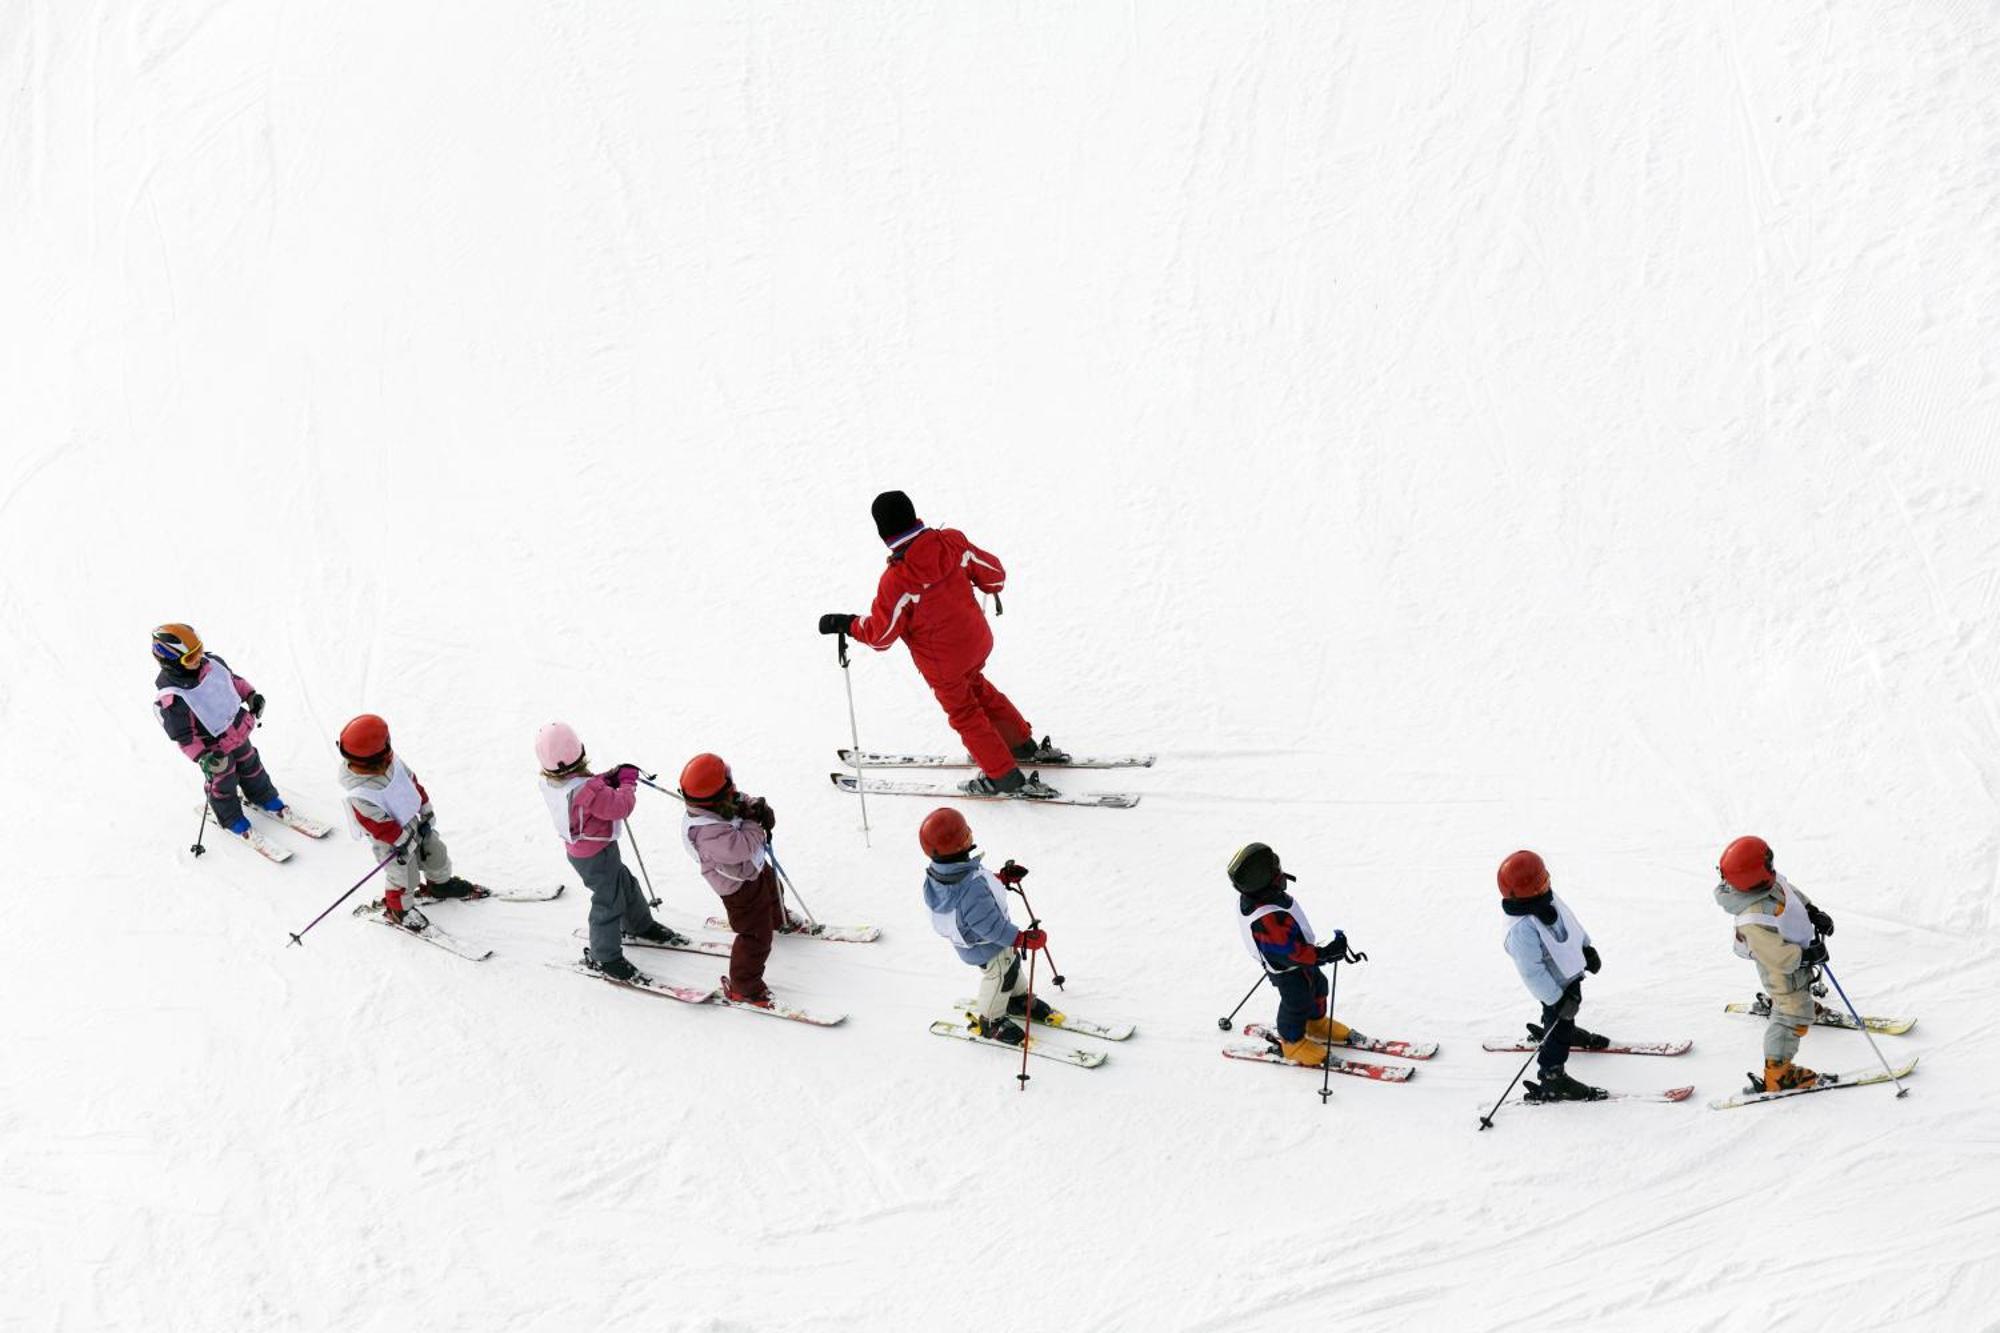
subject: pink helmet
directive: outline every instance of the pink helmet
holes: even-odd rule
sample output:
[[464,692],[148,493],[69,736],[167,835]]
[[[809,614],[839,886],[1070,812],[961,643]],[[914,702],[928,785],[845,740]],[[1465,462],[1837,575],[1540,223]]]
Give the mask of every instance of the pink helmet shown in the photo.
[[576,769],[583,764],[585,756],[584,746],[574,729],[566,723],[554,722],[544,726],[538,731],[535,742],[535,754],[543,771],[552,774],[559,774]]

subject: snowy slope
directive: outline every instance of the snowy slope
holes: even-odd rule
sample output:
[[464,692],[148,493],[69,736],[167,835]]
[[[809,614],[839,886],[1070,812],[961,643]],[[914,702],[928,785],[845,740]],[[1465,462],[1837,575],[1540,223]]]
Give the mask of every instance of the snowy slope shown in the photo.
[[[1987,5],[1532,6],[240,5],[188,1],[0,10],[0,346],[7,446],[0,464],[1,798],[16,817],[0,917],[0,1322],[29,1329],[923,1328],[1008,1320],[1030,1329],[1995,1327],[2000,866],[2000,525],[2000,51]],[[146,629],[189,620],[271,699],[259,745],[302,809],[337,813],[331,736],[357,710],[388,715],[465,873],[523,888],[567,875],[533,788],[533,728],[567,717],[598,756],[663,768],[715,748],[781,810],[780,851],[818,914],[884,926],[877,946],[779,945],[771,975],[788,994],[853,1016],[831,1032],[601,990],[559,971],[584,904],[444,906],[439,921],[499,951],[475,966],[336,915],[299,950],[280,946],[367,866],[343,838],[270,868],[232,846],[189,857],[197,779],[150,717]],[[881,560],[866,505],[891,485],[1003,555],[1011,575],[992,673],[1043,730],[1084,749],[1158,748],[1158,769],[1076,780],[1145,791],[1134,812],[968,807],[985,848],[1026,862],[1077,1012],[1141,1023],[1098,1072],[1044,1066],[1021,1093],[1005,1057],[923,1033],[971,976],[927,930],[913,801],[872,801],[873,845],[825,776],[848,723],[821,611],[863,609]],[[1719,1012],[1754,984],[1708,894],[1720,846],[1753,829],[1839,921],[1835,963],[1866,1009],[1923,1017],[1892,1049],[1925,1057],[1907,1100],[1870,1090],[1721,1114],[1697,1104],[1475,1114],[1515,1065],[1477,1048],[1532,1013],[1500,948],[1492,869],[1515,846],[1540,848],[1605,954],[1586,1017],[1616,1035],[1693,1037],[1689,1057],[1578,1066],[1612,1087],[1730,1090],[1759,1058],[1759,1026]],[[1366,1030],[1445,1043],[1408,1086],[1374,1086],[1219,1060],[1216,1022],[1250,981],[1221,867],[1250,838],[1278,845],[1323,930],[1343,925],[1372,961],[1341,973],[1341,1012]],[[951,739],[901,651],[853,668],[865,743],[935,749]],[[674,920],[715,906],[673,844],[675,808],[649,794],[634,825]],[[1816,1030],[1802,1058],[1824,1069],[1871,1063],[1859,1037]],[[710,961],[674,954],[660,972],[705,981]]]

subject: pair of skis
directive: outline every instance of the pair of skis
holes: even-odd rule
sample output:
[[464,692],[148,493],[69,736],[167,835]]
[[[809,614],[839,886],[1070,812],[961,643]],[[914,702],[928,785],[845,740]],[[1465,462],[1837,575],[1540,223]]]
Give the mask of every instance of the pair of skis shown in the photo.
[[773,999],[768,1005],[730,999],[720,988],[679,985],[640,974],[629,980],[616,979],[581,959],[574,962],[548,964],[613,985],[689,1004],[719,1006],[757,1013],[822,1027],[835,1026],[845,1021],[846,1014],[826,1014],[808,1010]]
[[[281,811],[273,813],[258,806],[246,804],[243,809],[315,840],[324,839],[332,833],[332,826],[303,814],[287,803]],[[240,836],[217,824],[217,831],[222,837],[247,846],[265,859],[275,864],[283,864],[291,859],[293,852],[266,839],[253,826]],[[214,818],[205,801],[199,808]]]
[[[447,931],[425,916],[423,926],[413,929],[408,924],[391,921],[387,916],[385,903],[378,899],[354,909],[352,914],[471,961],[484,961],[495,952],[489,947],[466,940]],[[470,902],[490,900],[509,902],[532,902],[551,901],[561,896],[565,886],[559,884],[550,892],[502,892],[475,885],[472,893],[439,899],[419,892],[416,896],[416,905],[420,908],[446,902]]]
[[[1139,794],[1127,792],[1073,793],[1055,789],[1040,780],[1040,769],[1100,769],[1153,766],[1156,757],[1150,754],[1074,756],[1065,761],[1041,763],[1026,789],[1018,793],[990,794],[967,792],[955,783],[899,780],[857,776],[855,772],[829,774],[836,789],[857,794],[901,795],[935,799],[1006,800],[1107,808],[1131,808],[1139,802]],[[906,769],[973,768],[975,762],[967,757],[942,754],[893,753],[842,749],[839,757],[851,769],[885,768]]]
[[941,1019],[929,1024],[931,1034],[995,1048],[1017,1055],[1025,1049],[1029,1056],[1056,1061],[1081,1068],[1098,1068],[1108,1059],[1104,1052],[1053,1043],[1036,1033],[1035,1029],[1045,1029],[1109,1041],[1124,1041],[1133,1036],[1137,1028],[1130,1022],[1109,1024],[1053,1009],[1045,1018],[1035,1019],[1022,1045],[982,1036],[971,1021],[976,1000],[962,997],[953,1003],[965,1016],[960,1019]]
[[[649,978],[643,982],[621,982],[582,962],[568,965],[574,970],[632,989],[640,990],[689,1003],[709,1003],[750,1010],[817,1026],[834,1026],[844,1021],[846,1014],[821,1014],[775,1000],[767,1005],[729,999],[721,989],[681,986]],[[620,936],[623,948],[686,952],[721,957],[730,956],[733,941],[684,937],[669,941],[658,941],[628,934]],[[778,937],[834,943],[870,943],[880,938],[880,930],[872,926],[844,926],[814,923],[801,930],[778,932]],[[730,930],[726,917],[709,917],[705,923],[707,929]],[[578,929],[574,936],[588,940],[588,930]]]
[[[1413,1066],[1378,1064],[1333,1054],[1328,1064],[1292,1060],[1282,1054],[1279,1035],[1266,1025],[1251,1023],[1242,1028],[1244,1036],[1253,1040],[1226,1044],[1221,1051],[1226,1058],[1282,1065],[1316,1071],[1329,1068],[1335,1073],[1383,1082],[1408,1082],[1415,1072]],[[1355,1033],[1344,1046],[1349,1049],[1420,1061],[1432,1058],[1438,1051],[1438,1043],[1372,1038]]]

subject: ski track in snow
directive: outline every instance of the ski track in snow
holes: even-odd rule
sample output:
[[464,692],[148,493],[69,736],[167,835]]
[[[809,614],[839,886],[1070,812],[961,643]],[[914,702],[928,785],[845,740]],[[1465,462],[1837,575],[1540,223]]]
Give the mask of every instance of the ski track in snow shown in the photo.
[[[34,4],[0,14],[0,65],[14,91],[0,165],[0,359],[10,388],[0,494],[0,605],[14,648],[0,690],[14,886],[0,897],[0,1323],[40,1329],[929,1329],[995,1312],[1028,1329],[1998,1328],[1999,840],[2000,42],[1974,6],[1815,5],[1268,10],[1166,4],[1114,11],[859,4],[832,11],[241,6],[177,0],[122,14]],[[567,717],[600,759],[659,770],[712,748],[779,808],[781,853],[816,915],[883,927],[878,945],[777,942],[769,975],[787,999],[851,1015],[831,1032],[616,990],[563,971],[588,902],[440,904],[438,923],[496,953],[475,965],[334,912],[295,949],[285,941],[369,866],[344,829],[274,868],[214,833],[188,854],[196,776],[149,717],[145,627],[186,619],[270,698],[258,746],[302,810],[338,818],[332,736],[353,712],[381,711],[434,798],[458,870],[508,889],[573,881],[533,788],[533,729]],[[1009,565],[991,672],[1041,730],[1084,750],[1157,750],[1157,768],[1064,775],[1079,788],[1142,791],[1136,811],[970,807],[982,848],[1024,861],[1078,1014],[1140,1025],[1097,1071],[1033,1064],[924,1032],[969,982],[922,912],[915,800],[856,802],[827,788],[848,699],[816,615],[864,608],[882,562],[865,509],[893,485]],[[1717,849],[1754,828],[1838,921],[1834,966],[1864,1010],[1921,1018],[1883,1053],[1923,1059],[1905,1100],[1880,1087],[1711,1113],[1760,1059],[1761,1023],[1721,1012],[1755,986],[1709,896]],[[1339,972],[1339,1012],[1367,1032],[1443,1043],[1402,1087],[1222,1060],[1216,1022],[1250,982],[1221,868],[1251,838],[1279,846],[1321,930],[1343,927],[1371,961]],[[1619,1036],[1693,1038],[1677,1059],[1578,1058],[1579,1073],[1620,1091],[1696,1084],[1690,1104],[1508,1109],[1475,1129],[1519,1060],[1478,1049],[1533,1015],[1501,950],[1492,866],[1518,845],[1540,848],[1605,954],[1584,1021]],[[900,650],[857,653],[849,678],[866,747],[936,750],[952,740]],[[647,792],[633,822],[667,921],[690,930],[717,907],[678,849],[675,805]],[[1861,1035],[1814,1029],[1801,1058],[1833,1071],[1874,1065]],[[725,959],[646,954],[657,976],[710,985]]]

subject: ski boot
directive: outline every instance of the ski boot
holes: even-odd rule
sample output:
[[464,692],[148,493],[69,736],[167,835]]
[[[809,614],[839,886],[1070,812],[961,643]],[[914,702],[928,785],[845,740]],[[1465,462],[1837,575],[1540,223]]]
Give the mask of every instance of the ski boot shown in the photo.
[[1045,736],[1038,742],[1031,738],[1010,748],[1013,756],[1020,763],[1033,765],[1044,764],[1067,764],[1071,758],[1070,754],[1053,745],[1049,737]]
[[999,796],[1024,794],[1031,780],[1017,767],[996,778],[988,777],[982,773],[959,785],[960,790],[971,795]]
[[1007,1005],[1007,1013],[1014,1017],[1030,1016],[1034,1022],[1047,1023],[1058,1013],[1043,1000],[1038,997],[1034,999],[1031,1014],[1028,1008],[1025,996],[1017,995],[1009,998]]
[[1327,1045],[1353,1045],[1359,1035],[1346,1025],[1328,1016],[1308,1020],[1305,1029],[1306,1037]]
[[1524,1083],[1527,1100],[1533,1102],[1590,1101],[1606,1099],[1606,1090],[1584,1084],[1568,1075],[1565,1068],[1558,1067],[1543,1071],[1541,1082],[1528,1081]]
[[490,891],[454,875],[443,880],[425,883],[421,891],[424,895],[438,900],[457,899],[473,900],[490,896]]
[[641,930],[631,933],[631,938],[669,947],[684,945],[689,942],[687,937],[655,921]]
[[1834,1081],[1835,1076],[1824,1075],[1788,1060],[1774,1060],[1766,1058],[1762,1078],[1753,1073],[1746,1076],[1749,1081],[1746,1091],[1752,1093],[1785,1091],[1814,1086]]
[[982,1037],[1005,1044],[1017,1046],[1022,1045],[1027,1035],[1022,1026],[1010,1017],[991,1019],[969,1015],[974,1030]]
[[586,966],[612,980],[641,985],[650,984],[651,978],[642,973],[623,956],[600,962],[586,949],[582,959]]
[[277,817],[282,817],[286,809],[286,802],[280,797],[275,796],[268,801],[259,803],[259,808],[267,813]]
[[720,978],[721,987],[725,998],[732,1002],[746,1004],[762,1008],[771,1008],[774,1002],[772,994],[767,987],[760,983],[753,989],[740,988],[729,976],[725,975]]
[[1301,1065],[1319,1067],[1328,1063],[1329,1045],[1307,1035],[1295,1041],[1285,1041],[1280,1038],[1276,1043],[1279,1051],[1285,1058]]
[[776,926],[776,933],[782,935],[815,935],[819,933],[819,926],[785,909],[781,923]]
[[384,914],[388,921],[414,933],[421,933],[431,924],[421,911],[413,906],[399,910],[388,907],[385,903]]
[[251,833],[250,824],[246,816],[240,814],[225,827],[225,831],[240,838],[248,840]]
[[[1572,1049],[1589,1051],[1606,1049],[1611,1043],[1608,1037],[1574,1026],[1571,1041]],[[1529,1041],[1539,1044],[1543,1038],[1544,1028],[1540,1024],[1531,1022],[1526,1025]]]

